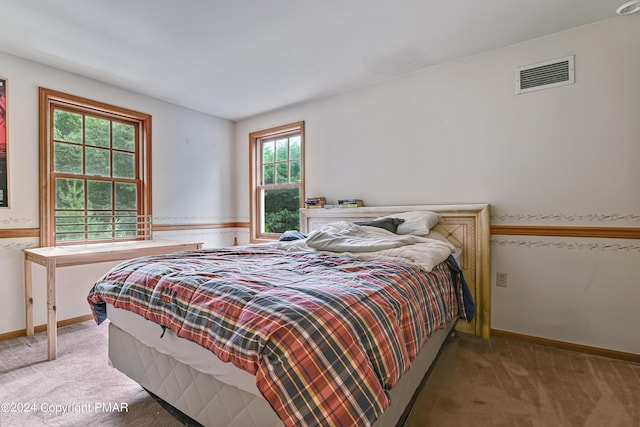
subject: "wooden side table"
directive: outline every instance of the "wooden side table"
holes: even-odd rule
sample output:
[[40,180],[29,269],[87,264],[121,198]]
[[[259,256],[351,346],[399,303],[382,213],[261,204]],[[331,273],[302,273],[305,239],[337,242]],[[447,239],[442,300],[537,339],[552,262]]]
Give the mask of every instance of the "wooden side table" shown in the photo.
[[56,301],[56,268],[63,267],[113,261],[120,261],[147,255],[161,255],[186,250],[202,249],[202,243],[161,240],[147,240],[143,241],[121,242],[110,243],[24,249],[26,321],[26,330],[27,336],[34,336],[32,273],[32,262],[46,267],[47,311],[48,311],[47,322],[48,360],[54,360],[57,356],[57,324]]

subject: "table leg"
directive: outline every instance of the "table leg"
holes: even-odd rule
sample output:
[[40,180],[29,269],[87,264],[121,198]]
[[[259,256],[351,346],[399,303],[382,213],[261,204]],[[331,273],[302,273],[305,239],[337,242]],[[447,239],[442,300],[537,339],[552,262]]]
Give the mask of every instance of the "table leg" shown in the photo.
[[47,278],[46,277],[47,287],[47,307],[48,311],[47,324],[48,354],[48,360],[55,360],[57,356],[57,331],[56,282],[55,271],[56,273],[56,262],[54,258],[47,260],[46,272]]
[[25,305],[26,327],[26,336],[33,336],[34,334],[33,304],[32,279],[32,262],[28,259],[25,253],[24,265],[25,295]]

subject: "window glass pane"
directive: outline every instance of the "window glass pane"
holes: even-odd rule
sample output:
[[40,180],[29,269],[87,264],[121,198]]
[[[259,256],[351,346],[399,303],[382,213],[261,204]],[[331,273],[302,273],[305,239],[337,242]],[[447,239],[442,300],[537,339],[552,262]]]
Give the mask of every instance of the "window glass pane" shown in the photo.
[[110,229],[105,226],[90,226],[88,233],[88,239],[97,240],[112,240],[112,233]]
[[126,153],[113,151],[113,177],[120,178],[135,178],[135,155],[131,153]]
[[84,222],[83,212],[71,211],[56,211],[55,227],[56,241],[62,241],[79,240],[84,239],[84,231],[85,227]]
[[274,184],[274,175],[275,167],[273,164],[269,164],[264,166],[263,179],[263,185],[267,185]]
[[288,139],[280,139],[276,141],[276,161],[284,161],[288,160]]
[[62,226],[58,226],[60,227],[56,227],[56,242],[66,241],[83,240],[85,239],[85,235],[84,231],[80,232],[76,232],[74,227]]
[[86,128],[85,143],[89,145],[109,148],[110,144],[110,121],[108,120],[87,116],[85,119],[85,130]]
[[277,163],[276,166],[277,173],[276,180],[276,184],[283,184],[288,183],[288,163],[284,162],[286,163]]
[[137,210],[137,198],[136,185],[127,183],[115,183],[115,209],[120,210]]
[[87,147],[86,150],[86,174],[92,176],[99,176],[110,177],[110,150],[106,149]]
[[300,198],[300,190],[297,188],[286,189],[267,189],[262,191],[262,201],[264,209],[264,218],[262,218],[262,231],[266,233],[281,233],[288,230],[300,230],[299,218]]
[[136,212],[118,212],[115,226],[116,232],[116,236],[120,238],[125,237],[136,237],[138,228],[137,225],[137,219]]
[[63,141],[81,144],[83,141],[82,115],[74,113],[58,110],[54,110],[53,124],[54,128],[54,140]]
[[135,150],[135,131],[134,126],[117,122],[113,122],[113,148],[125,151],[134,152]]
[[79,209],[84,210],[85,205],[84,190],[84,180],[74,179],[58,178],[55,180],[56,190],[56,209]]
[[111,182],[97,181],[87,181],[87,197],[88,209],[103,210],[112,210],[112,186]]
[[290,159],[293,160],[300,159],[301,157],[300,142],[301,141],[300,136],[296,136],[291,138],[290,138],[289,142],[290,148]]
[[301,178],[301,174],[300,161],[293,161],[291,162],[290,163],[290,182],[292,183],[296,182],[300,182]]
[[273,163],[274,161],[274,141],[272,140],[263,143],[263,163]]
[[89,219],[89,225],[87,226],[89,239],[96,239],[107,240],[112,238],[113,234],[113,229],[111,223],[111,217],[96,215],[92,215]]
[[89,212],[88,223],[88,239],[112,239],[113,235],[112,216],[112,212]]
[[82,146],[56,142],[54,145],[54,171],[58,172],[76,174],[82,174]]

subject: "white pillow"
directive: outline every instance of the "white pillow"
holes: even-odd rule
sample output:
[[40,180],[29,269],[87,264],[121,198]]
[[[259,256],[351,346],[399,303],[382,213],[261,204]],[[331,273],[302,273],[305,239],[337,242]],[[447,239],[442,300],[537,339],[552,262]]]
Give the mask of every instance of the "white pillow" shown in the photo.
[[435,212],[429,211],[411,211],[402,213],[390,215],[384,218],[400,218],[406,220],[397,227],[397,234],[402,235],[408,235],[406,234],[421,236],[426,236],[429,232],[429,230],[439,223],[441,216]]

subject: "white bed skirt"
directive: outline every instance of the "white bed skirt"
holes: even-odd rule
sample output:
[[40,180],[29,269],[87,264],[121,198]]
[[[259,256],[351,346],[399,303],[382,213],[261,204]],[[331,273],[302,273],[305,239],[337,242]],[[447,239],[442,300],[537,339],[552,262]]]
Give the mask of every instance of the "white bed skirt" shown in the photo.
[[[109,360],[110,364],[174,407],[205,426],[217,427],[278,426],[284,425],[269,404],[257,391],[252,375],[218,359],[212,353],[196,344],[173,335],[160,339],[160,327],[134,314],[127,312],[115,314],[113,306],[108,306],[111,321],[109,325]],[[438,331],[426,344],[409,370],[400,380],[391,392],[391,404],[373,426],[378,427],[394,426],[398,423],[452,328],[456,322],[450,322],[446,329]],[[150,323],[153,327],[153,333],[149,333]]]

